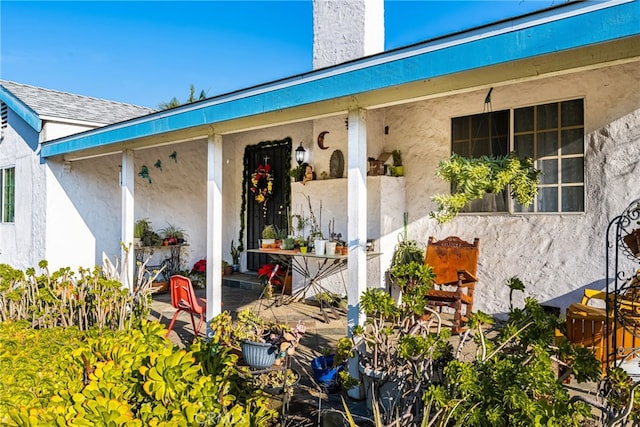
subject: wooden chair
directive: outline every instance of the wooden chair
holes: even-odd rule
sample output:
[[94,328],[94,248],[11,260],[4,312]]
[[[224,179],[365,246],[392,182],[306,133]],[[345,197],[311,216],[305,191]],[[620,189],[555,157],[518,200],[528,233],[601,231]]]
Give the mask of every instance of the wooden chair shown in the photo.
[[[605,308],[606,292],[589,289],[585,289],[581,302],[572,304],[566,310],[567,340],[573,344],[591,348],[602,365],[602,373],[606,374],[606,368],[617,360],[626,360],[637,357],[633,349],[640,347],[640,323],[637,297],[630,291],[618,298],[618,306],[626,321],[613,321],[613,313],[607,313]],[[613,295],[609,295],[610,303],[614,303]],[[614,337],[617,349],[613,349]],[[599,301],[598,305],[594,305],[595,301]]]
[[425,264],[431,266],[436,276],[434,287],[428,293],[429,304],[436,308],[449,307],[454,310],[454,316],[452,328],[452,332],[458,334],[463,331],[462,322],[468,321],[468,317],[473,308],[474,291],[477,280],[476,273],[479,251],[479,239],[475,238],[473,243],[466,242],[455,236],[451,236],[437,242],[434,237],[430,236],[427,244],[425,260]]
[[[191,317],[195,335],[197,336],[202,325],[206,314],[206,300],[202,298],[197,298],[194,291],[192,284],[189,278],[179,275],[170,276],[170,285],[172,306],[176,309],[171,321],[167,332],[165,336],[168,337],[180,312],[187,312]],[[200,317],[197,327],[195,323],[194,314],[198,314]]]

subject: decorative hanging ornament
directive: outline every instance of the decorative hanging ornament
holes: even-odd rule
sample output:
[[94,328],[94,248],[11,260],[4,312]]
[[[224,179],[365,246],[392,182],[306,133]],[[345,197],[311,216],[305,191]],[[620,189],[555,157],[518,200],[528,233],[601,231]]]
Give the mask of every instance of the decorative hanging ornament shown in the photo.
[[251,186],[250,190],[254,195],[255,200],[260,204],[265,202],[273,195],[273,184],[274,178],[271,172],[271,166],[268,164],[262,165],[261,163],[251,177]]

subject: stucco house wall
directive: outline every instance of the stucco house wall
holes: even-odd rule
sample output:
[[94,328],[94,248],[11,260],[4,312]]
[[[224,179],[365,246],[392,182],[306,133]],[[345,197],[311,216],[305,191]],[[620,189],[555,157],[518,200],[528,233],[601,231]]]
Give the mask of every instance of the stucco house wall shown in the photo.
[[404,153],[405,162],[407,210],[411,219],[410,237],[423,242],[431,235],[441,238],[454,234],[470,242],[475,236],[480,238],[479,283],[476,308],[491,313],[505,312],[508,308],[508,290],[505,280],[517,274],[527,285],[526,294],[536,297],[545,304],[563,308],[580,298],[583,287],[604,288],[605,233],[608,222],[622,211],[632,199],[640,196],[636,173],[640,151],[639,113],[640,101],[634,88],[640,80],[640,69],[636,62],[533,81],[496,87],[492,94],[493,111],[584,97],[585,125],[585,213],[487,214],[461,214],[448,224],[440,226],[428,215],[435,207],[430,198],[433,194],[449,192],[449,184],[434,176],[438,162],[451,154],[451,118],[482,112],[485,90],[385,109],[385,122],[390,128],[388,139]]
[[34,152],[34,147],[38,146],[38,133],[12,111],[8,110],[8,125],[5,130],[4,137],[0,145],[0,168],[15,167],[16,198],[15,203],[15,216],[20,215],[22,220],[16,223],[0,223],[0,262],[17,266],[34,265],[34,260],[39,260],[44,254],[44,246],[36,244],[43,242],[44,225],[43,221],[45,209],[40,197],[44,195],[43,167],[39,163],[39,158]]

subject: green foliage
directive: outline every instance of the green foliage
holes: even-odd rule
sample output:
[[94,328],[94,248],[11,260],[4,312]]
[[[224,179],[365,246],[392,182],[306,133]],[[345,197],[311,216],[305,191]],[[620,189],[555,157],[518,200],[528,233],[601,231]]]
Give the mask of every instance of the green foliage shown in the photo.
[[396,166],[403,166],[402,157],[401,151],[396,149],[392,151],[393,165]]
[[123,331],[97,330],[82,332],[75,328],[31,329],[27,323],[3,322],[0,326],[0,383],[0,425],[100,425],[123,426],[162,425],[207,425],[224,426],[247,425],[266,425],[278,415],[267,408],[264,398],[253,395],[253,378],[246,370],[237,366],[238,357],[227,348],[214,342],[205,344],[197,341],[190,349],[175,349],[164,337],[166,330],[162,324],[143,322],[139,329]]
[[91,269],[79,268],[77,274],[67,267],[50,273],[46,261],[41,261],[39,267],[44,271],[39,276],[32,267],[23,272],[4,264],[0,264],[0,320],[27,320],[33,327],[48,328],[59,326],[66,327],[75,326],[82,330],[86,330],[92,327],[118,329],[130,328],[149,315],[152,289],[151,285],[154,275],[143,277],[144,265],[139,268],[140,276],[134,293],[123,287],[118,274],[110,263],[105,264],[105,268],[95,267]]
[[[196,98],[195,91],[195,87],[192,83],[190,86],[190,93],[188,98],[185,104],[191,103],[202,100],[206,99],[206,93],[203,89]],[[162,102],[158,104],[158,109],[165,110],[175,108],[183,104],[174,96],[170,101],[166,102]]]
[[[476,344],[480,349],[473,361],[453,360],[444,368],[444,383],[431,385],[424,394],[425,412],[435,425],[495,426],[541,426],[545,425],[580,426],[590,414],[590,408],[583,402],[572,401],[562,383],[557,377],[552,366],[553,359],[559,358],[560,352],[555,345],[555,328],[558,323],[557,317],[545,313],[537,301],[527,298],[523,309],[512,309],[507,323],[492,340],[485,337],[482,328],[486,316],[481,314],[468,323],[468,327],[475,328],[477,335]],[[575,378],[593,380],[599,377],[599,369],[583,369]],[[584,366],[598,367],[593,353],[583,353],[578,356],[584,359]],[[507,283],[512,291],[525,289],[520,280],[513,278]]]
[[413,262],[424,263],[425,255],[424,249],[418,246],[417,241],[404,239],[397,243],[392,257],[391,266],[392,268],[399,264],[406,264]]
[[151,225],[151,221],[147,218],[141,218],[136,221],[134,225],[134,237],[142,239],[145,234],[151,231],[152,231]]
[[233,265],[238,265],[239,263],[240,255],[242,251],[241,250],[241,245],[236,246],[235,247],[234,242],[233,240],[231,241],[230,252],[232,259]]
[[261,233],[261,237],[264,239],[275,239],[276,237],[276,229],[274,225],[268,224],[263,229]]
[[534,201],[537,194],[537,188],[538,178],[541,172],[533,167],[533,161],[529,158],[520,159],[513,153],[506,156],[491,157],[467,158],[454,154],[447,160],[440,162],[435,174],[453,185],[452,194],[441,194],[432,196],[432,200],[438,204],[437,210],[429,214],[441,224],[451,221],[467,203],[475,199],[482,199],[486,193],[497,193],[509,186],[511,197],[518,203],[524,206],[528,206]]

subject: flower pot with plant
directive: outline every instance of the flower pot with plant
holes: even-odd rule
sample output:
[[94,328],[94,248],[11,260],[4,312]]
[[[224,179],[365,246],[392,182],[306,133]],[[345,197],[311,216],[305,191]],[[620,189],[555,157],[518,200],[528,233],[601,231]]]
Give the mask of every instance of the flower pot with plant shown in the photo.
[[393,164],[392,175],[397,176],[404,176],[404,168],[402,159],[402,155],[400,150],[397,149],[392,151]]
[[269,224],[264,227],[261,233],[262,241],[262,247],[263,249],[275,247],[275,243],[277,234],[276,233],[276,229],[274,225]]
[[240,245],[236,246],[235,247],[234,242],[232,239],[231,243],[230,252],[232,259],[232,268],[233,272],[239,272],[240,270],[240,261],[241,247]]
[[185,242],[186,236],[185,230],[175,225],[169,224],[164,228],[159,231],[168,245],[172,245],[181,244]]
[[141,218],[136,221],[134,225],[134,242],[136,247],[139,247],[143,245],[142,240],[145,235],[152,231],[151,226],[151,221],[147,218]]
[[163,239],[160,235],[153,230],[151,226],[151,222],[148,218],[144,218],[138,220],[134,226],[134,238],[137,234],[141,240],[140,245],[150,247],[158,246],[162,245]]
[[233,339],[239,344],[246,363],[254,369],[266,369],[274,365],[281,365],[285,357],[294,355],[297,346],[306,329],[302,320],[293,328],[287,325],[281,324],[263,319],[251,309],[247,308],[238,313],[237,319],[232,332]]

